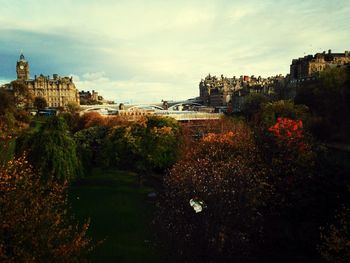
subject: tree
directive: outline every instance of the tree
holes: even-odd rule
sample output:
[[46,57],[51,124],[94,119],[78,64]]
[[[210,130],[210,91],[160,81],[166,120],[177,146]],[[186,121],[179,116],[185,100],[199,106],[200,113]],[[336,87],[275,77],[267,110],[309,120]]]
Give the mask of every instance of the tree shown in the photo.
[[294,101],[298,104],[304,104],[309,107],[313,115],[311,126],[313,133],[319,138],[325,140],[334,140],[338,138],[343,141],[347,141],[350,130],[350,122],[348,117],[350,113],[350,66],[346,67],[339,67],[326,70],[321,73],[319,79],[313,82],[305,82],[298,90]]
[[269,102],[263,106],[260,115],[260,122],[261,128],[265,131],[271,126],[277,122],[278,118],[284,118],[282,117],[293,119],[299,119],[306,123],[309,117],[308,111],[308,107],[304,105],[298,105],[294,104],[294,102],[286,100],[281,100],[279,101]]
[[69,102],[66,107],[68,112],[72,114],[77,114],[80,110],[80,106],[75,102]]
[[181,132],[180,127],[178,123],[175,119],[153,116],[148,116],[147,119],[146,130],[145,135],[142,139],[142,152],[143,156],[147,163],[149,170],[153,170],[164,171],[172,166],[178,160],[181,141]]
[[14,97],[13,96],[10,92],[0,88],[0,102],[1,100],[0,107],[0,116],[5,114],[7,112],[13,112],[15,109]]
[[70,136],[67,129],[68,129],[63,119],[55,116],[53,116],[46,121],[38,130],[28,134],[23,135],[17,139],[17,155],[19,156],[25,151],[28,155],[28,159],[33,166],[41,173],[49,177],[46,179],[56,179],[60,181],[64,181],[66,180],[71,181],[81,174],[81,166],[79,158],[77,156],[75,141]]
[[106,124],[108,119],[97,112],[87,112],[80,117],[78,127],[79,130],[95,126],[102,126]]
[[192,149],[176,163],[164,180],[164,193],[159,200],[159,213],[157,217],[157,223],[163,231],[164,239],[176,247],[174,255],[174,262],[231,262],[235,259],[239,262],[249,261],[261,245],[263,240],[262,236],[263,232],[264,210],[265,203],[268,199],[270,188],[267,182],[268,169],[264,165],[255,146],[252,134],[248,127],[238,122],[235,129],[221,133],[209,133],[192,145]]
[[269,98],[262,94],[258,93],[252,93],[248,95],[242,107],[242,112],[248,120],[252,120],[256,114],[258,114],[261,110],[263,105],[267,103],[269,100]]
[[43,109],[47,107],[47,102],[45,98],[43,97],[35,97],[34,102],[34,107],[38,109],[38,110]]
[[25,81],[17,80],[16,80],[11,82],[11,86],[13,90],[14,96],[14,101],[16,106],[22,108],[28,108],[31,103],[33,99],[33,97],[27,86],[24,82]]
[[87,223],[81,226],[75,223],[74,218],[67,213],[67,184],[58,183],[53,180],[44,183],[39,175],[33,171],[32,167],[27,163],[25,156],[11,161],[5,166],[0,166],[0,212],[1,216],[0,231],[0,262],[84,262],[84,255],[93,248],[91,241],[86,235],[89,224]]
[[174,119],[153,116],[149,116],[132,123],[124,123],[111,129],[106,139],[103,148],[104,158],[99,158],[105,160],[107,166],[112,164],[119,168],[136,170],[139,174],[144,174],[153,171],[164,171],[173,165],[176,161],[178,157],[180,142],[180,128],[178,124]]
[[79,131],[74,134],[74,139],[76,142],[77,147],[77,151],[82,161],[83,167],[88,169],[93,167],[95,164],[95,166],[102,160],[97,160],[102,157],[100,153],[103,149],[102,148],[107,135],[109,131],[109,128],[105,126],[94,126]]

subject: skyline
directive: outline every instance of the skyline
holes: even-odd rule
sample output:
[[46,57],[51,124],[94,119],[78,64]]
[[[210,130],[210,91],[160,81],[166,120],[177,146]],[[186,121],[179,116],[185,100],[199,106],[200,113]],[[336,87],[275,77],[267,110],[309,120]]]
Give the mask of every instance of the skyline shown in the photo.
[[180,1],[173,3],[169,1],[117,1],[75,1],[65,0],[59,2],[36,0],[21,0],[16,3],[0,0],[2,6],[0,20],[0,83],[16,79],[15,65],[22,50],[29,62],[31,76],[42,74],[49,75],[56,73],[62,76],[72,75],[79,90],[96,90],[107,99],[119,102],[154,102],[163,99],[184,99],[199,96],[198,84],[208,73],[230,77],[243,75],[268,76],[288,73],[292,59],[330,49],[334,52],[343,52],[349,50],[350,36],[348,28],[350,8],[350,2],[338,1],[310,1],[252,1]]

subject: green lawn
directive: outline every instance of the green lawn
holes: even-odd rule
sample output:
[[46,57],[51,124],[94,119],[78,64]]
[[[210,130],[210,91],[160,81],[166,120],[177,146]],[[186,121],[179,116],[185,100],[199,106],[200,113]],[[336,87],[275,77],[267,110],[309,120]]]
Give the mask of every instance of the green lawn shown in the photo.
[[81,220],[85,218],[91,218],[91,223],[89,233],[94,240],[105,240],[94,252],[92,256],[92,262],[162,262],[161,254],[156,248],[153,241],[153,233],[151,223],[155,207],[154,203],[147,200],[147,193],[152,192],[152,188],[142,186],[138,186],[136,175],[129,172],[93,170],[91,175],[77,185],[71,187],[70,192],[70,198],[73,212]]

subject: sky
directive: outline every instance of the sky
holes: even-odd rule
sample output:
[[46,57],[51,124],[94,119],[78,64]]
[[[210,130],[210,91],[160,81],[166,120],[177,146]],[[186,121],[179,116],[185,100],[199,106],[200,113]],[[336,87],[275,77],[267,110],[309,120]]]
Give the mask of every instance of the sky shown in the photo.
[[16,78],[15,65],[22,51],[30,65],[31,77],[41,74],[50,75],[56,73],[62,76],[72,76],[79,90],[96,90],[107,99],[122,102],[136,103],[157,102],[163,100],[178,100],[196,97],[199,93],[198,83],[208,74],[228,76],[253,75],[266,77],[279,74],[287,74],[292,59],[330,49],[334,52],[343,52],[350,49],[350,0],[243,0],[172,0],[55,0],[0,0],[0,84]]

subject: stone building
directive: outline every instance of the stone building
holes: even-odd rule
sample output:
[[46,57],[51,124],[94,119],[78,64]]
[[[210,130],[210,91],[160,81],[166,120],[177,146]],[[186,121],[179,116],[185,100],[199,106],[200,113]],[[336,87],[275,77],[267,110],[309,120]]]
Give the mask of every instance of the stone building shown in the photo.
[[319,72],[323,71],[327,68],[346,64],[350,62],[350,54],[348,50],[343,53],[332,53],[330,49],[327,54],[326,52],[321,53],[317,53],[314,55],[309,55],[302,57],[304,58],[293,59],[290,68],[290,75],[291,81],[306,79],[318,76]]
[[56,74],[53,74],[53,77],[41,75],[37,76],[35,75],[34,79],[30,79],[30,75],[29,64],[25,58],[23,54],[21,54],[19,59],[16,64],[17,80],[23,81],[26,85],[34,97],[42,97],[46,99],[48,107],[54,107],[52,108],[62,107],[66,107],[70,103],[76,103],[80,106],[79,93],[73,81],[72,77],[61,77]]
[[92,90],[92,92],[83,90],[79,92],[80,101],[81,105],[87,105],[102,104],[106,103],[109,104],[113,104],[109,101],[104,100],[103,96],[99,95],[98,91]]
[[250,93],[262,93],[269,96],[274,96],[277,88],[283,83],[285,78],[281,75],[266,78],[251,76],[244,76],[228,78],[222,75],[219,79],[218,77],[209,75],[199,82],[200,98],[204,105],[216,108],[219,107],[229,107],[233,105],[233,110],[237,109],[238,112],[245,97]]

